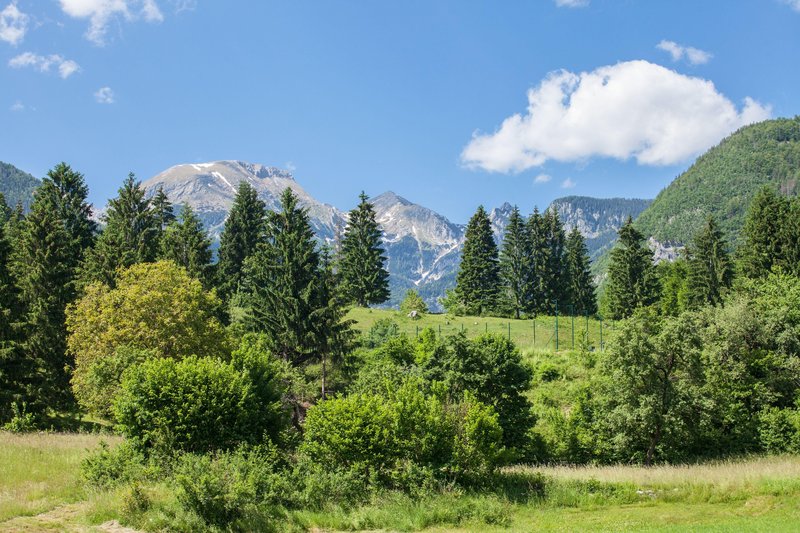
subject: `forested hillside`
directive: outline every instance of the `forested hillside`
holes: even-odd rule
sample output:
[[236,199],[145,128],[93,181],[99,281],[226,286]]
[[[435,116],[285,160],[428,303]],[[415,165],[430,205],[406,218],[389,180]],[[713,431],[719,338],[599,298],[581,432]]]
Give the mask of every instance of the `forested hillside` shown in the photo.
[[720,228],[732,244],[738,244],[747,207],[758,190],[765,184],[772,184],[784,194],[795,194],[800,176],[800,116],[793,118],[779,118],[744,127],[731,135],[699,158],[691,167],[672,182],[637,219],[636,226],[646,236],[651,236],[661,243],[668,242],[686,243],[711,214],[719,222]]
[[0,162],[0,191],[4,196],[7,204],[12,207],[21,202],[25,210],[28,209],[33,198],[33,192],[40,183],[38,179],[8,163]]

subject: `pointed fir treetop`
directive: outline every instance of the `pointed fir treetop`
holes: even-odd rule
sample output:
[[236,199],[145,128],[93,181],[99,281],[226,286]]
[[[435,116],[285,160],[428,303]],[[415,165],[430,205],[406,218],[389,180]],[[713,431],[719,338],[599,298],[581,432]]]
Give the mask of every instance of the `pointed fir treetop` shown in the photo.
[[466,228],[464,245],[462,251],[460,268],[457,275],[455,293],[457,298],[463,305],[468,314],[479,314],[487,312],[496,306],[500,288],[499,263],[497,246],[494,239],[489,218],[483,206],[479,206],[476,212],[471,218]]
[[382,243],[382,230],[377,222],[374,207],[368,200],[367,195],[362,191],[359,205],[349,213],[349,219],[341,243],[341,249],[339,253],[339,263],[344,291],[348,299],[363,307],[384,302],[389,299],[389,276],[386,266],[386,258]]
[[783,231],[789,209],[789,203],[786,198],[778,194],[774,188],[769,186],[764,186],[756,194],[749,206],[742,231],[744,243],[739,249],[739,263],[741,271],[746,277],[755,278],[764,277],[771,271],[773,266],[780,261],[783,255],[783,241],[780,237]]
[[596,289],[590,272],[590,260],[584,237],[574,225],[566,239],[566,264],[568,301],[574,314],[587,315],[594,315],[598,312],[595,294]]
[[530,309],[533,297],[533,291],[531,261],[531,240],[528,227],[517,206],[514,206],[505,230],[502,248],[500,252],[500,271],[507,293],[507,304],[516,318],[520,317],[521,313]]
[[257,197],[257,191],[245,181],[240,181],[236,195],[221,235],[218,256],[217,272],[219,293],[223,301],[228,301],[232,295],[239,290],[242,280],[242,273],[246,259],[254,253],[259,242],[264,238],[266,218],[266,205]]
[[733,271],[727,248],[727,243],[718,225],[713,217],[709,216],[704,225],[695,235],[693,240],[686,250],[688,262],[688,290],[689,304],[696,307],[720,304],[725,293],[731,286],[733,279]]
[[616,319],[629,317],[637,308],[650,305],[658,298],[659,288],[652,253],[645,243],[645,238],[633,225],[633,219],[629,216],[624,225],[620,228],[618,241],[611,252],[606,295],[609,318]]
[[200,280],[207,288],[210,282],[209,273],[212,258],[211,243],[201,221],[194,211],[188,204],[184,204],[177,219],[173,221],[167,226],[161,241],[161,258],[173,261],[185,269],[194,278]]
[[151,199],[150,202],[156,219],[158,223],[159,233],[166,229],[167,226],[176,218],[174,212],[173,205],[163,190],[163,185],[159,185],[158,189]]

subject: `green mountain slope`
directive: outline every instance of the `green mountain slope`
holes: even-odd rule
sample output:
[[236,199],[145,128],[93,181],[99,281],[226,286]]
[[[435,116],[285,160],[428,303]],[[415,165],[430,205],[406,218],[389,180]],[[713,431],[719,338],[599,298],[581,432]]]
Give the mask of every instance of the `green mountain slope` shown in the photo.
[[662,191],[653,202],[636,220],[636,225],[646,236],[652,236],[660,242],[687,243],[709,214],[715,217],[731,243],[737,243],[748,205],[757,190],[766,184],[774,184],[785,194],[797,193],[800,177],[800,116],[790,119],[770,120],[741,128],[697,159],[695,163]]
[[23,206],[26,211],[33,199],[33,191],[40,185],[40,181],[29,174],[7,163],[0,162],[0,191],[5,197],[6,201],[9,206],[14,207],[19,201]]

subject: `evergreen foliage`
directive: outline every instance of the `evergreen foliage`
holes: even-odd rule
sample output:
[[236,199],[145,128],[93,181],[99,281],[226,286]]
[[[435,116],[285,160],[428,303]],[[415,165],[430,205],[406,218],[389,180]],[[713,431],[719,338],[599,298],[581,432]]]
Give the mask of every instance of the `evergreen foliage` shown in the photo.
[[301,364],[337,349],[335,340],[350,328],[339,321],[343,316],[339,297],[332,288],[328,259],[321,261],[306,210],[299,206],[297,198],[288,187],[281,195],[281,211],[269,213],[267,220],[266,240],[258,246],[256,252],[246,260],[245,273],[247,297],[247,314],[244,325],[251,331],[265,333],[270,340],[275,354],[295,365]]
[[163,234],[164,230],[168,227],[170,223],[176,219],[174,212],[173,206],[169,199],[163,190],[163,186],[159,186],[150,201],[157,223],[159,242]]
[[172,221],[165,230],[161,239],[161,259],[172,261],[183,268],[193,277],[199,280],[206,286],[210,286],[211,278],[211,266],[212,253],[210,248],[211,242],[205,230],[201,221],[192,208],[187,204],[182,207],[178,219]]
[[382,243],[382,232],[376,220],[374,207],[368,200],[366,194],[361,192],[359,205],[349,213],[349,219],[341,244],[339,263],[344,291],[348,298],[362,307],[385,302],[389,297],[389,275],[386,269],[386,258]]
[[744,243],[739,249],[739,267],[743,275],[753,278],[765,277],[774,266],[781,263],[784,257],[784,243],[781,237],[785,234],[785,230],[789,208],[789,201],[784,197],[780,195],[771,187],[765,186],[757,192],[747,212],[742,233]]
[[37,192],[29,214],[20,225],[15,240],[13,272],[17,280],[23,312],[24,352],[36,369],[27,404],[34,410],[42,411],[46,408],[69,409],[73,401],[69,385],[72,362],[66,352],[65,308],[77,296],[76,279],[79,265],[87,248],[91,245],[95,224],[90,218],[91,207],[86,200],[88,192],[82,175],[73,170],[62,162],[49,172]]
[[22,405],[26,398],[32,370],[29,359],[25,357],[19,344],[20,336],[20,310],[16,280],[12,277],[11,254],[11,245],[6,236],[6,229],[4,224],[0,224],[0,423],[4,423],[12,417],[12,404]]
[[569,296],[568,300],[573,314],[588,315],[593,315],[597,313],[597,308],[594,283],[592,279],[590,268],[590,261],[584,238],[575,225],[567,238],[566,245],[566,277],[568,281],[567,291]]
[[256,190],[245,181],[240,181],[235,199],[221,235],[217,267],[218,291],[223,301],[227,302],[233,294],[239,290],[242,280],[245,261],[254,253],[258,244],[264,237],[265,228],[266,210],[264,202],[258,199]]
[[34,198],[34,192],[41,184],[40,180],[8,163],[0,162],[0,193],[5,196],[8,205],[15,205],[20,204],[25,212],[28,210]]
[[500,293],[500,283],[498,250],[492,233],[490,221],[483,206],[479,206],[467,225],[459,270],[456,279],[455,295],[469,315],[478,315],[488,312],[496,307]]
[[657,300],[660,288],[653,263],[652,254],[645,244],[644,236],[634,228],[632,220],[630,216],[619,232],[619,239],[611,253],[611,263],[609,267],[608,282],[606,290],[607,312],[609,318],[616,319],[630,317],[637,308],[649,306]]
[[507,299],[514,317],[520,318],[521,313],[531,309],[533,300],[533,273],[531,268],[531,240],[526,223],[519,210],[515,205],[505,229],[505,234],[500,255],[500,272],[507,294]]
[[84,282],[100,281],[109,285],[114,285],[117,271],[138,263],[154,261],[158,255],[159,219],[140,184],[131,172],[119,190],[117,197],[109,201],[108,209],[104,216],[106,227],[98,238],[95,246],[88,255],[82,276]]
[[744,241],[742,231],[748,206],[762,187],[767,186],[786,195],[798,193],[797,186],[800,181],[800,116],[765,121],[743,127],[700,156],[691,166],[662,191],[652,203],[636,220],[636,228],[644,234],[663,242],[689,243],[694,235],[704,224],[708,216],[713,216],[732,245],[739,247]]
[[6,223],[11,217],[13,212],[9,205],[7,204],[5,196],[1,191],[0,193],[0,227],[4,227]]
[[407,315],[414,311],[419,315],[425,314],[429,312],[427,305],[418,292],[413,289],[409,289],[400,305],[400,310],[402,313]]
[[533,288],[532,300],[528,311],[532,313],[545,313],[548,305],[546,300],[548,271],[547,266],[549,262],[550,247],[548,243],[548,235],[543,216],[539,212],[537,207],[528,220],[528,230],[531,250],[529,271]]
[[727,245],[722,233],[714,219],[710,217],[703,228],[696,234],[692,243],[687,249],[688,275],[688,284],[687,291],[690,305],[697,307],[720,304],[726,291],[730,288],[733,278],[733,268],[726,249]]
[[551,315],[555,314],[556,308],[560,306],[559,312],[568,311],[569,287],[566,269],[566,262],[565,251],[566,239],[564,230],[556,211],[548,209],[543,216],[542,222],[547,250],[540,280],[541,293],[539,298],[544,312]]

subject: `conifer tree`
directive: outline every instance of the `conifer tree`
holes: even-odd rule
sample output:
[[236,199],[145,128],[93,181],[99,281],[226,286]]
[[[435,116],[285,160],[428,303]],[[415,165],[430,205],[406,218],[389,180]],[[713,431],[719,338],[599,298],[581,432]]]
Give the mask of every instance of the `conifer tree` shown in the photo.
[[30,363],[30,359],[25,357],[19,343],[19,328],[20,310],[16,282],[12,276],[11,261],[11,246],[6,236],[7,232],[4,224],[0,224],[0,424],[11,418],[12,414],[11,406],[15,403],[19,405],[27,399],[27,386],[33,373]]
[[6,201],[5,197],[1,191],[0,193],[0,227],[4,226],[11,217],[12,213],[12,209],[8,205]]
[[164,232],[171,222],[175,220],[175,216],[173,206],[169,199],[163,190],[163,185],[160,185],[155,194],[150,201],[155,218],[158,231],[158,240],[160,242]]
[[606,294],[609,318],[617,319],[630,317],[636,308],[647,306],[655,302],[658,298],[659,288],[651,251],[646,246],[644,236],[633,227],[632,217],[628,217],[627,221],[620,229],[618,242],[611,251]]
[[131,172],[118,191],[118,196],[109,201],[108,209],[104,217],[106,227],[98,238],[95,246],[87,256],[82,273],[83,282],[99,281],[113,287],[117,271],[137,263],[155,261],[158,251],[159,221],[140,184]]
[[232,208],[226,221],[221,235],[217,267],[218,291],[223,301],[227,302],[233,294],[238,291],[242,280],[242,276],[245,260],[254,253],[259,242],[264,238],[266,211],[264,202],[258,199],[256,190],[245,181],[241,181],[238,187]]
[[497,246],[494,240],[490,221],[483,206],[479,206],[476,212],[471,218],[467,226],[465,234],[465,240],[461,256],[461,262],[456,280],[455,294],[469,315],[478,315],[488,312],[496,307],[500,290],[499,260]]
[[583,235],[578,230],[575,225],[567,237],[566,246],[566,269],[568,301],[572,308],[573,312],[578,314],[593,315],[597,313],[597,307],[594,283],[592,279],[590,268],[590,260]]
[[783,254],[781,266],[788,273],[800,277],[800,196],[797,196],[792,199],[788,208],[785,222],[783,225],[781,234],[783,245]]
[[167,227],[161,240],[161,251],[160,258],[169,260],[186,269],[189,275],[199,280],[208,288],[210,281],[210,273],[212,254],[210,247],[211,243],[202,223],[193,210],[188,204],[184,204],[177,219],[172,221]]
[[22,307],[23,347],[25,354],[36,368],[36,382],[31,384],[29,404],[40,410],[46,408],[68,408],[74,403],[68,381],[71,363],[66,352],[65,308],[77,295],[76,281],[79,264],[92,241],[95,224],[90,218],[91,206],[86,200],[88,191],[82,175],[72,170],[68,165],[61,163],[48,173],[37,191],[28,216],[20,223],[20,214],[12,215],[12,231],[15,239],[14,246],[13,272],[19,288],[19,300]]
[[771,186],[765,186],[757,192],[750,204],[742,231],[744,244],[739,248],[739,264],[742,274],[750,278],[764,277],[771,271],[773,266],[781,263],[783,256],[783,235],[788,207],[788,199],[779,195]]
[[731,262],[726,249],[727,245],[722,233],[713,217],[709,217],[703,227],[695,236],[692,243],[686,250],[688,265],[688,293],[689,305],[696,307],[707,305],[717,305],[721,303],[725,293],[732,283],[733,273]]
[[320,341],[314,312],[319,310],[320,272],[320,261],[306,209],[299,206],[297,198],[288,187],[280,197],[281,211],[269,213],[267,218],[266,239],[246,261],[245,267],[247,310],[245,326],[252,331],[265,333],[270,340],[275,354],[297,366],[319,355]]
[[520,318],[520,314],[531,307],[533,287],[530,265],[531,261],[531,241],[524,218],[520,214],[519,209],[515,206],[512,211],[508,224],[505,229],[503,244],[500,254],[500,272],[507,293],[510,306],[515,318]]
[[382,232],[377,222],[374,207],[368,200],[366,194],[362,191],[359,205],[349,213],[349,220],[342,239],[339,260],[343,289],[347,298],[362,307],[385,302],[389,297],[389,276],[386,266],[386,258],[382,244]]
[[548,208],[543,217],[542,223],[545,233],[545,241],[547,252],[541,274],[540,284],[543,310],[549,314],[554,314],[558,305],[560,313],[567,310],[568,301],[565,254],[565,233],[563,227],[556,211]]
[[547,309],[547,290],[545,286],[547,275],[550,249],[548,243],[547,232],[544,219],[536,207],[528,220],[528,230],[531,251],[529,269],[532,288],[531,302],[528,312],[535,313],[545,313]]
[[335,271],[330,250],[325,246],[320,252],[320,267],[317,305],[312,314],[311,318],[316,327],[317,350],[322,364],[321,387],[322,399],[326,398],[328,390],[327,385],[327,373],[329,364],[339,362],[343,356],[351,350],[355,332],[352,327],[354,321],[344,319],[347,311],[343,294],[340,274]]

